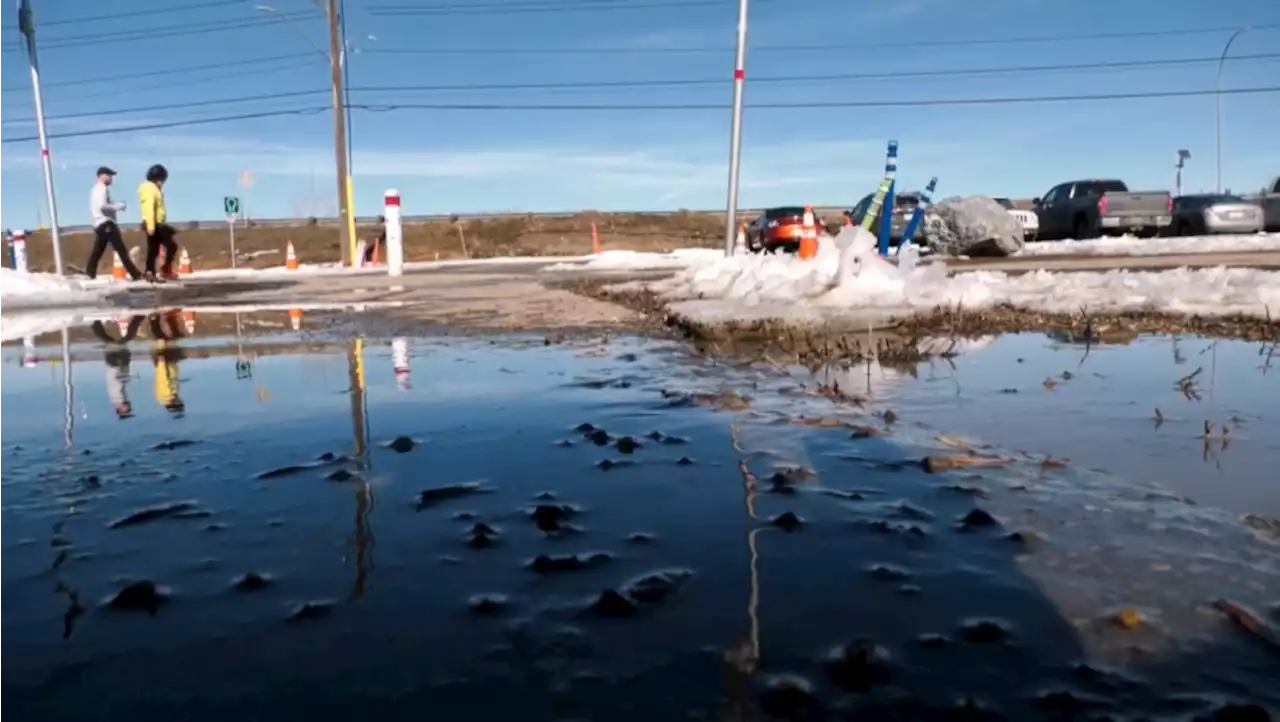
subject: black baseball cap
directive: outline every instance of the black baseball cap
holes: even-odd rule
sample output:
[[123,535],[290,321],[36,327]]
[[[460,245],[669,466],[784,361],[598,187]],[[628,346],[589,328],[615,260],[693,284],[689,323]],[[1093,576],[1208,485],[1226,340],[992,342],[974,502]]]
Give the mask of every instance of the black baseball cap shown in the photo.
[[100,175],[105,174],[113,176],[117,174],[114,170],[106,166],[102,166],[97,169],[96,175]]

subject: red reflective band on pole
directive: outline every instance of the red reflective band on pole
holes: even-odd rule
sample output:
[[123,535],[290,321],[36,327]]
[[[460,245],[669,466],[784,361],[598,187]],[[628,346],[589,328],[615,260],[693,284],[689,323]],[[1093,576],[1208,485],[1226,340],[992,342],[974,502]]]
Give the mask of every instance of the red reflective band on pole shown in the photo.
[[745,71],[742,69],[736,69],[734,72],[734,81],[741,81],[745,79]]
[[401,200],[399,196],[394,196],[390,195],[385,197],[385,205],[390,206],[399,207],[401,204]]
[[42,148],[41,152],[42,158],[46,158],[49,157],[49,150],[46,148]]

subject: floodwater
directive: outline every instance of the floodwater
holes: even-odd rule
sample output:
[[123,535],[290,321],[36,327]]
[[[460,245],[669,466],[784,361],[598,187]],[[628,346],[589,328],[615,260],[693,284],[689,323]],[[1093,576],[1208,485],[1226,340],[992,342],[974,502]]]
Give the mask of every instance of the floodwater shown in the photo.
[[[130,350],[75,340],[68,407],[63,369],[46,361],[20,368],[21,347],[5,347],[3,386],[3,707],[21,720],[442,719],[1254,719],[1278,708],[1280,551],[1274,533],[1153,476],[1130,480],[1109,463],[1138,436],[1136,409],[1128,442],[1089,460],[1086,436],[1060,447],[997,415],[1032,413],[1031,393],[1070,356],[1025,336],[952,358],[957,370],[858,368],[813,377],[690,357],[680,345],[630,338],[549,344],[540,337],[351,339],[272,332],[238,345],[227,338],[153,340],[145,325]],[[1264,391],[1220,344],[1215,407],[1248,418],[1222,462],[1223,479],[1249,479],[1249,446],[1267,443]],[[1003,465],[925,474],[920,458],[953,454],[958,435]],[[1094,350],[1074,379],[1052,390],[1057,400],[1092,371],[1118,373],[1118,349]],[[1204,409],[1168,403],[1164,429],[1190,426]],[[1126,388],[1145,406],[1137,381],[1090,392],[1096,404]],[[1072,458],[1067,466],[1042,463],[1044,452]],[[872,392],[862,408],[841,395]],[[1056,401],[1081,416],[1086,401]],[[1223,381],[1227,365],[1249,389]],[[120,386],[131,403],[120,419]]]

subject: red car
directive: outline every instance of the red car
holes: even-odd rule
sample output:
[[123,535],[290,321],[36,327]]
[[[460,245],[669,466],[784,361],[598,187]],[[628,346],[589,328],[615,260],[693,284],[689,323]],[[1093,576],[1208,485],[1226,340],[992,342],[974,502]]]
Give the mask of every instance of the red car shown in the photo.
[[[746,232],[746,242],[749,250],[756,253],[781,251],[791,253],[797,253],[803,230],[804,207],[779,207],[765,210],[748,225]],[[823,221],[815,213],[814,222],[818,230],[823,228]]]

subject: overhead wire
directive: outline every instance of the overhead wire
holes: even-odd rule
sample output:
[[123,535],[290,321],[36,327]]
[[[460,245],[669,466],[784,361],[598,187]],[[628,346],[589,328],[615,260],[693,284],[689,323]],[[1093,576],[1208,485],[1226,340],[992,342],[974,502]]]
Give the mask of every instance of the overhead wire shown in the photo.
[[[1017,105],[1043,103],[1156,99],[1220,95],[1254,95],[1280,92],[1280,86],[1115,93],[899,100],[814,101],[803,103],[749,103],[746,107],[756,110],[786,110],[807,112],[815,109]],[[382,105],[352,104],[352,108],[373,112],[388,112],[414,110],[493,112],[501,111],[620,112],[658,111],[667,112],[723,111],[728,108],[728,103],[706,104],[576,104],[572,105],[520,104],[399,103]],[[95,129],[49,134],[51,139],[115,134],[260,118],[310,114],[332,111],[331,105],[314,107],[142,124],[135,126]],[[34,141],[36,136],[0,139],[3,144]]]
[[[916,70],[771,76],[752,76],[750,83],[785,83],[937,77],[954,77],[1097,70],[1126,69],[1216,63],[1220,61],[1219,55],[1202,57],[1078,63]],[[352,92],[477,91],[514,90],[585,89],[723,85],[725,78],[678,78],[625,80],[583,81],[559,81],[524,83],[504,83],[362,86],[351,87]],[[1280,59],[1280,52],[1229,56],[1228,62],[1275,59]]]
[[[644,0],[610,3],[586,0],[569,0],[561,2],[533,2],[493,4],[463,4],[428,6],[370,6],[367,11],[373,16],[422,17],[493,15],[594,12],[609,12],[665,8],[671,10],[710,7],[734,8],[737,3],[733,0]],[[754,0],[758,3],[779,1],[775,0]]]
[[[898,41],[851,41],[847,43],[827,43],[751,44],[751,52],[784,52],[799,53],[862,49],[967,47],[1012,45],[1101,40],[1124,40],[1147,38],[1221,34],[1239,30],[1239,25],[1175,29],[978,38],[926,39],[914,39],[910,42]],[[399,48],[383,47],[371,48],[365,51],[372,54],[432,55],[605,55],[609,54],[638,55],[666,55],[712,53],[731,53],[734,49],[729,46],[677,47],[555,47],[546,48],[526,47],[470,47],[448,48],[434,47]],[[1280,23],[1249,26],[1252,32],[1280,28]]]
[[[329,93],[330,89],[323,88],[312,90],[279,92],[227,98],[220,98],[155,105],[142,108],[106,109],[70,113],[46,117],[46,121],[50,122],[91,117],[115,117],[124,112],[137,112],[146,113],[170,110],[181,110],[219,105],[269,101]],[[3,124],[18,123],[34,123],[36,118],[4,119]]]
[[[207,1],[183,5],[159,6],[153,6],[143,10],[135,10],[118,12],[102,15],[49,20],[39,19],[38,27],[53,27],[58,26],[108,22],[116,20],[147,16],[148,17],[165,14],[234,6],[243,6],[246,0],[205,0]],[[17,26],[4,25],[3,30],[17,29]]]
[[[135,29],[128,31],[112,33],[108,38],[114,43],[127,40],[144,39],[157,39],[168,40],[175,37],[273,26],[280,21],[276,18],[248,17],[178,24]],[[104,34],[100,32],[39,39],[39,47],[41,51],[93,45],[101,45],[104,41]],[[306,12],[282,14],[287,19],[305,19],[319,17],[315,12]],[[16,42],[4,44],[5,49],[21,47],[21,43]]]
[[[305,58],[313,58],[313,53],[307,52],[229,61],[199,65],[192,65],[175,68],[165,68],[149,69],[144,75],[134,72],[58,81],[42,82],[43,89],[80,85],[93,85],[133,79],[150,79],[161,76],[248,66],[256,66],[290,60]],[[31,92],[28,86],[5,88],[1,92],[5,93],[20,92]]]

